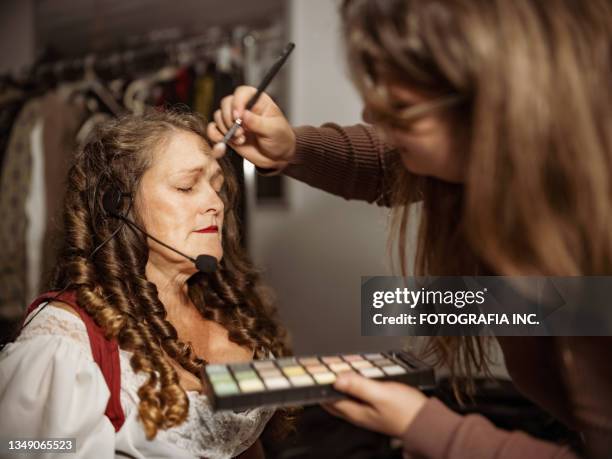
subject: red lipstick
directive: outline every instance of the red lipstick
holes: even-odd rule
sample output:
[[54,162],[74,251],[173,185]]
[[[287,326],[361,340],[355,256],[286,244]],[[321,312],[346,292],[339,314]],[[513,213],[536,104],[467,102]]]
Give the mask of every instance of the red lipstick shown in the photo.
[[205,228],[197,230],[196,232],[201,233],[218,233],[218,228],[216,225],[212,225]]

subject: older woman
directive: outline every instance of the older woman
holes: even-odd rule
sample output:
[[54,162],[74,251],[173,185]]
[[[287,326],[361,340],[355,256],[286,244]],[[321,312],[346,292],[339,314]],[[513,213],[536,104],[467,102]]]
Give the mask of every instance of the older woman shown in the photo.
[[[260,287],[260,280],[238,245],[239,228],[233,211],[237,186],[225,163],[211,157],[200,120],[190,113],[154,112],[141,117],[129,116],[104,125],[76,157],[70,172],[64,211],[65,239],[55,277],[55,288],[63,294],[50,293],[34,303],[22,333],[0,353],[0,430],[6,438],[75,438],[77,457],[111,458],[121,454],[128,457],[223,458],[262,450],[256,441],[274,411],[262,408],[241,413],[212,413],[198,376],[206,362],[244,361],[265,356],[287,354],[284,335]],[[191,261],[138,232],[128,219],[159,240],[190,256],[210,255],[220,262],[216,273],[200,273]],[[118,346],[119,373],[109,378],[105,363],[112,359],[113,345]],[[105,199],[117,189],[118,200],[110,213]],[[102,339],[106,347],[93,345]]]

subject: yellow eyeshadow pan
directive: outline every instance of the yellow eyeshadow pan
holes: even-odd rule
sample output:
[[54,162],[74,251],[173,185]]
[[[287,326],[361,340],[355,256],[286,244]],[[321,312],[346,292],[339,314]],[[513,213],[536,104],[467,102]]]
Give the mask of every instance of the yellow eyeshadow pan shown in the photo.
[[283,368],[283,373],[287,376],[296,376],[305,374],[305,369],[301,366],[293,366],[291,367],[287,367]]
[[239,381],[238,385],[242,391],[246,393],[251,392],[260,391],[264,389],[263,383],[258,379],[244,379],[246,380]]
[[389,351],[377,353],[297,357],[288,357],[231,364],[220,364],[208,365],[204,368],[203,377],[211,388],[210,402],[214,410],[243,410],[263,406],[287,406],[304,405],[334,400],[345,397],[342,393],[335,390],[333,386],[338,374],[345,372],[356,372],[368,378],[399,381],[425,390],[432,388],[435,383],[433,370],[403,351]]
[[257,377],[257,373],[256,375],[255,371],[248,370],[246,371],[239,371],[234,373],[234,377],[239,381],[241,380],[256,379]]
[[320,365],[314,365],[310,366],[306,366],[307,371],[312,374],[327,372],[329,371],[326,366]]
[[309,386],[315,384],[315,383],[311,376],[304,374],[302,375],[289,377],[289,379],[292,385],[298,387]]
[[324,372],[326,373],[320,373],[312,375],[317,382],[317,383],[322,384],[327,384],[332,383],[335,381],[336,377],[334,373],[328,372]]

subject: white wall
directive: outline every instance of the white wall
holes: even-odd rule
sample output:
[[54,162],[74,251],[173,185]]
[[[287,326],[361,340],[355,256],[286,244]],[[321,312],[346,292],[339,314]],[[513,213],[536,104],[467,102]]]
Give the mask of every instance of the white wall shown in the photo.
[[[358,350],[381,350],[399,345],[399,338],[360,337],[360,276],[388,275],[386,249],[386,229],[388,209],[381,209],[374,205],[345,200],[312,188],[288,178],[289,209],[250,208],[250,247],[256,263],[266,269],[266,280],[276,291],[282,319],[291,332],[295,352],[303,354]],[[289,11],[291,40],[297,44],[290,61],[290,119],[293,125],[318,125],[328,120],[349,125],[360,121],[361,103],[346,74],[340,36],[336,1],[330,0],[291,0]]]
[[[387,252],[388,210],[370,204],[343,200],[288,178],[290,207],[286,210],[254,207],[251,198],[250,217],[250,248],[257,264],[265,268],[267,281],[276,291],[282,320],[292,335],[295,352],[299,354],[337,352],[359,350],[383,350],[399,347],[406,342],[399,337],[361,337],[360,332],[360,276],[391,275]],[[342,49],[336,0],[290,0],[289,23],[291,38],[297,45],[290,61],[290,119],[293,125],[317,125],[327,121],[348,124],[360,122],[361,103],[348,78]],[[491,370],[495,376],[508,377],[500,350],[494,344],[492,356],[495,363]]]

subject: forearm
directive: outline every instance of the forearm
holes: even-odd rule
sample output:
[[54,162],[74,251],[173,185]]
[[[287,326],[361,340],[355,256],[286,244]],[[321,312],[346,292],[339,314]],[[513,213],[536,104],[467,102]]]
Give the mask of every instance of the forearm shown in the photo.
[[390,176],[389,168],[397,156],[391,147],[383,142],[372,127],[364,125],[341,127],[335,124],[329,123],[318,128],[307,126],[296,128],[296,152],[294,158],[284,170],[285,174],[312,186],[345,198],[375,202],[381,205],[389,205]]
[[498,429],[484,417],[477,415],[462,416],[453,412],[436,399],[430,399],[417,415],[412,424],[403,435],[405,457],[413,457],[410,455],[419,455],[432,459],[458,459],[468,457],[475,459],[523,459],[535,457],[542,459],[577,459],[576,455],[568,448],[538,440],[522,432]]

